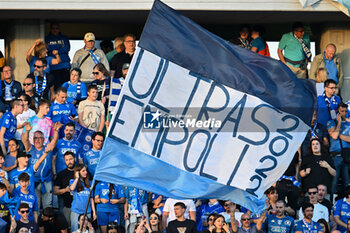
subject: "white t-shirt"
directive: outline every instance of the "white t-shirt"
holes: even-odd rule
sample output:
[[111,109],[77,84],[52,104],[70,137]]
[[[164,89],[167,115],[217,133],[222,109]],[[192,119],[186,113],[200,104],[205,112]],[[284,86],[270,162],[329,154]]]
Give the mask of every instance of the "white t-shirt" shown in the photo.
[[[23,113],[18,115],[17,114],[16,120],[17,118],[17,125],[20,125],[28,121],[32,116],[36,115],[35,111],[29,108],[27,111],[23,111]],[[21,129],[17,129],[15,136],[15,139],[20,140],[21,140],[21,136],[23,131],[23,128],[19,128]]]
[[[316,222],[320,219],[322,218],[329,222],[329,216],[327,207],[319,203],[315,204],[314,203],[314,208],[312,221]],[[305,217],[304,216],[302,212],[302,208],[300,208],[299,213],[299,220],[301,220]]]
[[167,221],[167,223],[176,219],[175,213],[174,210],[174,205],[178,202],[183,202],[186,206],[186,210],[184,214],[184,216],[186,219],[190,219],[189,214],[190,210],[191,212],[195,212],[196,210],[195,204],[193,200],[187,200],[189,199],[184,200],[180,200],[176,199],[168,198],[165,203],[164,205],[163,212],[168,212],[169,214]]

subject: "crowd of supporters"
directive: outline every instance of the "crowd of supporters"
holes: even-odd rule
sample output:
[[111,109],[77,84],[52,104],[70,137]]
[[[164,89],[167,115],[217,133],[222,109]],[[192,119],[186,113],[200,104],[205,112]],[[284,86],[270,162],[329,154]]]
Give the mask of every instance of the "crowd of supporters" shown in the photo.
[[[114,42],[104,41],[100,44],[101,49],[95,48],[95,35],[90,32],[84,35],[85,46],[77,51],[71,61],[68,54],[70,50],[69,39],[60,32],[59,24],[52,22],[49,35],[43,40],[37,39],[27,52],[26,59],[30,71],[22,83],[14,80],[12,67],[6,64],[4,58],[0,56],[2,80],[0,84],[0,112],[0,226],[12,233],[23,232],[96,232],[140,233],[149,232],[189,233],[193,232],[216,233],[238,232],[243,233],[268,232],[291,233],[346,232],[350,232],[350,183],[348,166],[350,162],[350,123],[348,109],[340,95],[344,75],[342,70],[341,61],[336,55],[336,45],[328,44],[323,52],[312,59],[309,36],[305,34],[303,23],[294,23],[291,31],[283,35],[278,46],[278,57],[299,78],[316,79],[317,103],[309,132],[285,173],[274,185],[266,191],[267,209],[255,213],[228,200],[177,200],[131,187],[123,187],[117,184],[98,182],[93,188],[91,182],[97,166],[107,130],[135,50],[135,36],[131,34],[116,38]],[[264,56],[270,56],[269,48],[262,36],[264,32],[263,27],[243,25],[238,37],[229,41],[235,44]],[[75,138],[77,124],[93,131],[90,148],[85,148]],[[307,69],[307,63],[311,63],[311,69]]]

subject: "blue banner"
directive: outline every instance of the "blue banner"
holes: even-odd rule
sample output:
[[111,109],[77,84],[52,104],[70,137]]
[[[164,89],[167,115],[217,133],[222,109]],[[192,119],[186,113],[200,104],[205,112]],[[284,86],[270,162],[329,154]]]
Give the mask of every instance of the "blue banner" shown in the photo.
[[231,44],[207,31],[179,13],[159,1],[155,1],[132,61],[116,108],[95,175],[96,180],[131,186],[173,198],[214,198],[233,201],[255,212],[261,212],[265,205],[263,192],[278,180],[287,168],[308,131],[316,100],[315,82],[308,80],[300,80],[281,62],[255,53]]

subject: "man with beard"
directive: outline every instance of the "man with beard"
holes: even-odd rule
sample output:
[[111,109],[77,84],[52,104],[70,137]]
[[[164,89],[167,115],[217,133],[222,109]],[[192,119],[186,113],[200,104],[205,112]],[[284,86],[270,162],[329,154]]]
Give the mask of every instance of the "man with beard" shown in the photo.
[[74,155],[78,157],[80,153],[82,148],[81,143],[73,139],[73,137],[75,133],[75,125],[73,122],[69,122],[65,125],[64,132],[65,137],[59,140],[53,152],[52,164],[53,174],[55,179],[56,175],[62,171],[67,168],[65,161],[65,153],[69,151],[73,153]]
[[304,203],[302,206],[302,212],[304,217],[303,219],[296,222],[294,232],[297,233],[322,233],[322,228],[320,224],[316,222],[312,221],[313,215],[314,205],[310,203]]
[[293,231],[294,224],[294,220],[292,217],[288,216],[285,215],[285,202],[282,200],[278,200],[276,203],[276,215],[268,215],[263,225],[263,229],[268,233],[279,233],[277,232],[292,233]]
[[54,195],[58,195],[59,199],[63,200],[63,205],[61,206],[62,201],[59,201],[61,211],[65,217],[67,221],[69,226],[71,225],[70,221],[71,205],[73,200],[73,196],[70,194],[69,181],[74,178],[74,173],[75,163],[76,159],[73,152],[69,151],[67,151],[64,155],[64,160],[66,168],[60,172],[59,173],[54,183]]
[[39,59],[35,61],[34,68],[34,72],[31,74],[27,76],[31,78],[35,81],[34,82],[35,85],[34,92],[35,101],[37,104],[40,99],[45,99],[50,100],[49,95],[51,98],[51,103],[55,97],[54,92],[54,79],[52,75],[45,72],[46,66],[47,68],[47,63],[46,59],[42,58],[39,58]]

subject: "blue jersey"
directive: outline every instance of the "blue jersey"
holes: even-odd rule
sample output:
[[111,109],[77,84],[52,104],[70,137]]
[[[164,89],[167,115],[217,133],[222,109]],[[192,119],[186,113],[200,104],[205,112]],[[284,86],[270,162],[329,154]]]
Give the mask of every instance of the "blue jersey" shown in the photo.
[[[350,217],[350,203],[347,202],[345,197],[342,199],[338,200],[335,204],[333,208],[333,214],[334,216],[338,216],[342,222],[347,223],[347,222]],[[341,226],[337,225],[337,230],[342,231],[340,232],[345,232],[347,231],[346,228]]]
[[84,154],[83,160],[84,164],[88,166],[88,169],[90,173],[94,176],[97,165],[99,162],[100,154],[100,150],[98,151],[96,151],[92,149],[89,150],[89,151]]
[[[77,187],[73,192],[73,200],[71,208],[71,211],[79,214],[83,214],[85,210],[86,204],[88,200],[90,192],[90,188],[88,188],[83,184],[85,183],[81,182],[84,188],[85,189],[77,193]],[[89,204],[88,208],[87,213],[91,213],[91,204]],[[69,185],[72,185],[74,181],[74,179],[71,179]],[[90,184],[91,186],[91,181]]]
[[206,229],[208,228],[203,226],[203,221],[206,222],[209,215],[213,213],[220,214],[218,213],[225,212],[225,210],[218,202],[213,205],[205,204],[204,204],[198,207],[196,212],[197,216],[197,226],[198,232],[200,232]]
[[[334,95],[330,98],[326,97],[325,94],[324,94],[317,97],[317,103],[316,107],[317,115],[317,122],[321,124],[326,127],[328,121],[332,120],[330,113],[330,111],[336,113],[336,110],[338,105],[341,101],[340,97],[335,95]],[[328,107],[329,104],[329,109]]]
[[1,128],[3,127],[7,128],[6,129],[4,136],[5,146],[7,147],[10,139],[14,138],[17,130],[17,121],[15,117],[13,115],[11,111],[7,112],[1,117],[0,124]]
[[[35,172],[34,177],[34,182],[39,182],[43,181],[47,182],[52,180],[52,152],[49,152],[45,159],[41,164],[38,169],[39,170]],[[32,156],[29,160],[29,165],[32,166],[37,162],[44,153],[45,151],[45,147],[44,147],[40,150],[41,151],[37,150],[33,145],[28,153]]]
[[[331,137],[330,138],[330,146],[329,151],[332,152],[339,152],[340,154],[341,148],[339,138],[335,140]],[[344,120],[341,124],[340,129],[340,133],[343,134],[344,134],[349,133],[350,123],[345,121],[344,123]],[[336,125],[334,121],[333,120],[329,120],[327,124],[327,128],[328,130],[332,128],[336,129]],[[343,147],[348,147],[348,143],[345,143],[344,145],[344,141],[342,141],[343,145]],[[350,134],[346,134],[348,135]]]
[[61,86],[67,88],[67,101],[68,103],[72,103],[75,100],[83,100],[87,98],[87,88],[86,84],[80,81],[76,84],[73,84],[69,82],[66,82]]
[[50,109],[47,115],[53,122],[54,123],[61,121],[61,118],[64,116],[70,117],[73,116],[78,116],[78,115],[75,108],[71,103],[67,103],[67,102],[63,104],[57,103],[55,100],[54,103],[51,104]]
[[[346,121],[345,120],[343,127],[342,129],[341,127],[340,134],[348,136],[350,136],[350,122]],[[350,148],[350,142],[347,142],[343,140],[342,141],[343,148]]]
[[319,223],[312,221],[311,224],[308,223],[304,220],[300,220],[296,222],[294,226],[294,232],[301,231],[303,233],[316,233],[321,232],[323,231],[321,225]]
[[264,229],[266,233],[291,233],[295,231],[293,231],[294,225],[294,220],[292,217],[288,216],[287,216],[283,218],[279,218],[275,215],[267,215],[267,217],[263,225],[262,229]]
[[28,174],[30,178],[30,182],[28,188],[31,191],[29,192],[34,192],[35,188],[34,179],[34,174],[35,172],[33,166],[29,166],[29,165],[23,170],[18,170],[18,167],[12,170],[9,174],[9,183],[13,185],[14,185],[15,189],[16,188],[20,187],[18,181],[18,176],[24,172]]
[[[99,198],[108,199],[106,200],[115,199],[119,199],[123,197],[125,197],[124,191],[120,185],[114,185],[113,193],[111,198],[109,198],[109,188],[110,184],[106,182],[101,182],[96,185],[95,194],[95,196],[99,196]],[[101,203],[97,204],[97,211],[100,212],[112,212],[120,214],[119,213],[119,205],[117,204],[112,204],[109,202],[107,203]],[[119,219],[119,215],[118,218],[116,219]]]
[[[25,194],[20,191],[20,188],[17,188],[13,190],[12,196],[14,197],[18,197],[20,201],[20,203],[27,203],[29,206],[29,215],[28,217],[29,221],[34,221],[34,218],[33,211],[38,211],[38,201],[35,192],[28,191],[30,192],[27,194]],[[18,209],[16,209],[15,214],[15,220],[18,221],[19,221],[21,217],[18,213]]]
[[130,206],[130,211],[132,212],[137,209],[138,213],[142,214],[142,205],[146,204],[148,198],[147,191],[146,191],[132,187],[127,186],[126,188],[125,186],[125,196],[128,201],[128,203]]
[[56,170],[57,174],[63,170],[67,168],[67,167],[64,160],[64,154],[68,151],[69,151],[73,152],[76,158],[80,157],[80,155],[82,147],[80,143],[78,141],[74,140],[69,141],[63,138],[58,141],[52,155],[56,157]]

